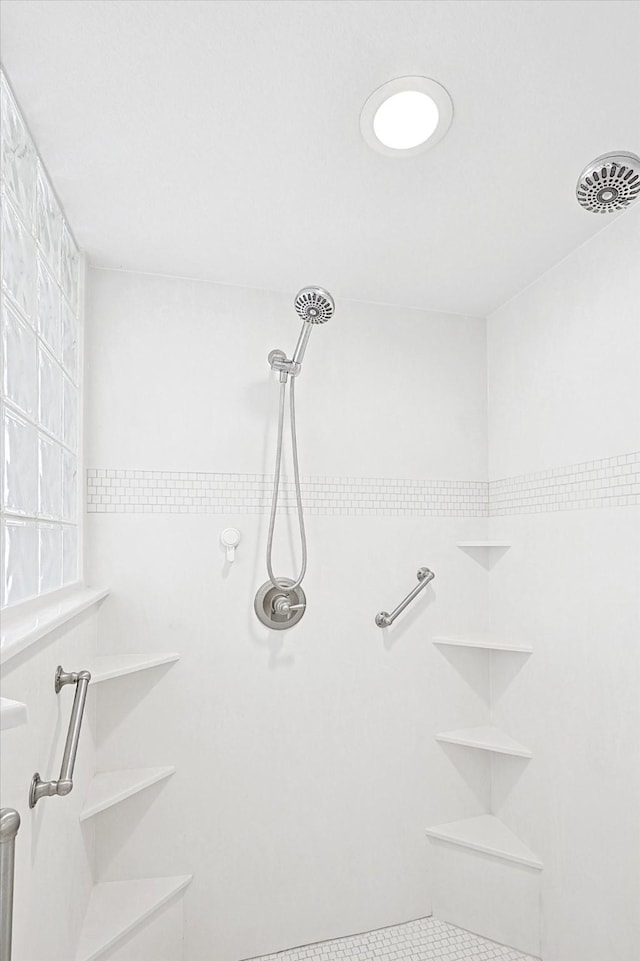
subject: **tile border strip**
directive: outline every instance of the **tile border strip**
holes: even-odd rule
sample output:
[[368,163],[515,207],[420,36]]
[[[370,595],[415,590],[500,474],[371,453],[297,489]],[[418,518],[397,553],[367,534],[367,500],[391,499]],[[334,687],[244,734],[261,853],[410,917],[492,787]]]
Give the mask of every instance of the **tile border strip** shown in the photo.
[[633,452],[612,457],[587,461],[544,471],[499,479],[489,483],[489,516],[495,516],[586,509],[633,506],[640,504],[640,452]]
[[[273,474],[175,472],[111,469],[89,469],[87,473],[87,510],[91,513],[224,513],[267,514],[271,506]],[[488,513],[488,493],[486,481],[427,480],[315,476],[302,478],[301,483],[304,508],[311,515],[385,515],[486,517]],[[285,480],[280,485],[279,512],[284,513],[296,510],[293,481]]]
[[[640,505],[640,452],[625,454],[492,481],[390,478],[364,478],[333,476],[313,476],[302,478],[302,492],[305,509],[310,515],[484,517]],[[270,508],[273,476],[268,474],[189,472],[94,468],[87,471],[87,512],[92,513],[211,513],[265,514]],[[281,485],[279,511],[284,514],[295,510],[295,491],[292,481],[284,480]]]

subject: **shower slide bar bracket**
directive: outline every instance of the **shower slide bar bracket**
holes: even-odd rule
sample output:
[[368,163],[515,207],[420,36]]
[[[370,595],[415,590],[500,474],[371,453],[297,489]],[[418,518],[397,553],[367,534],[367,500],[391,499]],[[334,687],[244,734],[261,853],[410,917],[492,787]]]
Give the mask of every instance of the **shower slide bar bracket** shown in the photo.
[[426,567],[421,567],[417,572],[418,584],[391,613],[384,611],[379,612],[375,618],[376,625],[380,628],[384,628],[390,626],[395,620],[428,584],[435,578],[435,574],[431,570]]
[[58,665],[55,676],[55,691],[58,695],[64,685],[75,684],[76,689],[70,717],[69,726],[58,780],[42,781],[38,772],[33,775],[29,795],[29,807],[34,808],[38,801],[43,797],[68,795],[73,790],[73,776],[88,686],[92,675],[87,671],[82,671],[75,673],[66,672]]

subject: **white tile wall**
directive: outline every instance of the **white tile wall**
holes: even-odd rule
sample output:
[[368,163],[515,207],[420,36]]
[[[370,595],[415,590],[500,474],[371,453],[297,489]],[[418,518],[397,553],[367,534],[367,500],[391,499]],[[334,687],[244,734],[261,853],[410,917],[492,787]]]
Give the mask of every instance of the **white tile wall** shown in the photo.
[[[640,451],[536,473],[486,482],[482,481],[426,480],[327,476],[302,478],[302,493],[305,509],[312,515],[491,516],[603,507],[620,507],[640,504]],[[227,513],[262,514],[270,509],[273,481],[272,474],[172,472],[125,469],[88,469],[87,474],[87,510],[92,513]],[[296,510],[294,482],[285,480],[281,485],[279,508],[280,513]]]
[[[270,510],[273,476],[264,474],[174,472],[110,469],[89,469],[87,473],[87,511],[92,512],[121,513],[236,513],[261,514]],[[478,481],[426,480],[319,476],[303,478],[301,484],[304,507],[310,514],[344,515],[486,516],[488,507],[487,483]],[[284,480],[280,485],[279,512],[295,511],[295,490],[293,482]]]
[[358,935],[310,945],[262,957],[254,961],[536,961],[531,956],[523,954],[513,949],[482,938],[451,925],[430,917]]
[[622,507],[640,504],[640,451],[613,457],[570,465],[550,470],[492,481],[489,485],[489,511],[492,516],[609,507]]

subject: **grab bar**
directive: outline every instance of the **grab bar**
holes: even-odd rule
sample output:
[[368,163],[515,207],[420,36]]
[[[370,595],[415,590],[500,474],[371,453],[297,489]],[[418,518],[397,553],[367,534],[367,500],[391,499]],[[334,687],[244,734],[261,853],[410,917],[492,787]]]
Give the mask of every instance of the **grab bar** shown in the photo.
[[68,732],[59,776],[59,780],[45,781],[41,780],[39,773],[35,773],[32,779],[29,795],[29,807],[34,808],[39,799],[46,796],[67,796],[73,788],[73,775],[88,686],[91,678],[90,672],[86,671],[75,673],[64,672],[61,666],[57,667],[55,678],[55,690],[58,695],[62,687],[68,684],[76,684],[76,689],[70,719]]
[[20,817],[17,811],[11,808],[2,808],[0,813],[0,961],[11,961],[14,881],[15,846],[15,840],[20,824]]
[[434,579],[435,575],[432,571],[425,567],[421,567],[417,572],[417,576],[419,583],[391,613],[384,611],[379,612],[375,618],[376,625],[381,628],[390,626],[394,621],[426,586]]

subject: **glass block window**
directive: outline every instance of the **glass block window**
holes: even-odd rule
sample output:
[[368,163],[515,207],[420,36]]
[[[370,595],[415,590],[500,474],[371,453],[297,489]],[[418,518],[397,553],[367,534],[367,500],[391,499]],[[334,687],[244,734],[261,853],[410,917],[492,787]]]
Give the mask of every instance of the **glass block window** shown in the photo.
[[81,397],[79,346],[81,323],[79,251],[4,75],[0,73],[1,115],[1,172],[0,181],[2,228],[1,293],[1,345],[2,377],[0,402],[2,470],[1,495],[1,586],[3,608],[79,581],[79,416]]

